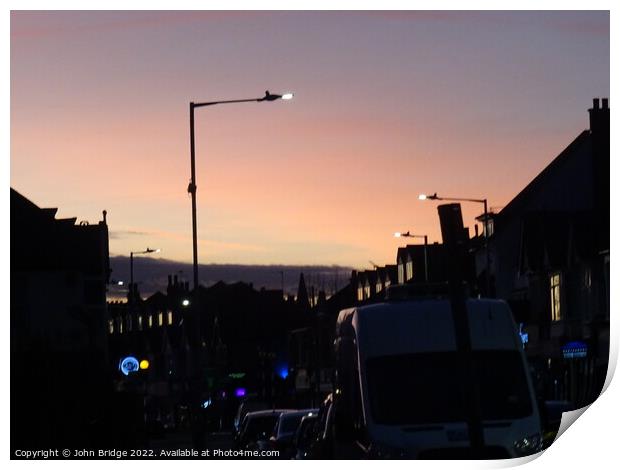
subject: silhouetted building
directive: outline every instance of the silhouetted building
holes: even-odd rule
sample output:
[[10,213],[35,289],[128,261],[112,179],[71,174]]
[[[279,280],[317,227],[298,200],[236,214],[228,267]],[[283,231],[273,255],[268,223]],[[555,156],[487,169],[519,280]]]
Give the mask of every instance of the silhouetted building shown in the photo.
[[307,310],[311,307],[304,277],[303,273],[300,274],[297,296],[297,305],[303,310]]
[[[494,254],[492,249],[487,247],[487,242],[490,246],[490,241],[494,233],[495,221],[498,215],[491,210],[486,214],[482,214],[476,217],[476,220],[481,223],[483,229],[482,233],[478,233],[478,225],[475,226],[475,235],[470,241],[470,249],[473,254],[474,260],[475,272],[474,277],[478,292],[484,297],[496,298],[496,293],[494,289],[495,284],[493,264],[494,266]],[[488,285],[489,292],[486,291]]]
[[[319,304],[307,315],[304,327],[291,330],[289,334],[289,356],[290,374],[294,382],[295,400],[291,405],[299,407],[318,406],[322,401],[327,393],[332,391],[334,364],[333,343],[335,336],[335,328],[338,315],[340,311],[356,304],[356,281],[357,272],[353,271],[351,280],[347,285]],[[395,265],[392,274],[395,277]]]
[[445,250],[443,244],[433,243],[426,246],[422,244],[407,245],[404,247],[398,247],[396,259],[397,263],[397,276],[398,284],[417,282],[446,282],[448,278],[446,268]]
[[397,265],[384,265],[386,266],[377,268],[377,272],[376,289],[377,293],[385,292],[387,288],[398,283],[398,270]]
[[11,214],[11,326],[11,447],[16,448],[75,448],[93,446],[99,439],[100,427],[106,413],[107,395],[111,389],[107,352],[107,319],[105,295],[109,272],[108,233],[105,210],[101,222],[91,225],[86,222],[76,223],[76,218],[55,219],[57,209],[40,208],[11,188],[10,204]]
[[590,130],[585,130],[563,151],[494,218],[494,233],[490,240],[497,297],[508,300],[512,306],[517,322],[522,324],[528,339],[526,350],[532,361],[537,363],[540,376],[546,378],[544,385],[546,395],[551,398],[568,399],[581,406],[595,399],[603,384],[608,363],[609,337],[609,114],[608,101],[595,99],[590,114]]
[[[149,369],[127,377],[117,371],[116,378],[117,384],[131,384],[133,375],[140,376],[152,419],[168,425],[177,425],[182,417],[178,410],[188,408],[194,397],[190,395],[190,382],[196,380],[194,368],[199,360],[202,368],[198,383],[193,385],[201,400],[214,400],[224,395],[234,398],[236,387],[242,387],[250,394],[255,394],[269,402],[281,399],[284,394],[284,380],[281,376],[288,368],[287,332],[299,321],[297,314],[302,313],[296,304],[284,300],[281,290],[254,289],[252,285],[241,282],[229,284],[220,281],[209,287],[200,286],[197,295],[189,291],[189,285],[169,276],[167,294],[157,292],[145,300],[137,297],[133,306],[134,314],[129,316],[129,303],[111,303],[110,336],[112,364],[118,364],[121,358],[130,355],[150,361]],[[194,304],[199,305],[200,322],[194,321],[192,308]],[[189,305],[183,301],[192,299]]]

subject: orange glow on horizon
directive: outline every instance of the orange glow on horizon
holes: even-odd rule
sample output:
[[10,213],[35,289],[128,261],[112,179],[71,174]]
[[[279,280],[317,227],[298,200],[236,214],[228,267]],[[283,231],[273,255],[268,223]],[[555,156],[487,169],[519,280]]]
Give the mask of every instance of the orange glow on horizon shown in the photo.
[[[421,192],[489,199],[489,207],[503,207],[589,124],[586,110],[593,96],[609,95],[609,34],[594,34],[587,28],[574,38],[548,24],[575,17],[591,25],[608,25],[609,13],[549,13],[543,18],[523,12],[422,15],[279,12],[206,14],[187,12],[20,12],[11,14],[11,185],[40,207],[59,207],[58,216],[96,222],[107,209],[111,254],[126,255],[137,247],[158,246],[167,260],[192,261],[189,180],[188,105],[190,101],[260,97],[265,91],[295,91],[294,100],[214,106],[196,110],[196,153],[199,259],[201,263],[280,264],[334,264],[367,269],[369,258],[379,264],[395,264],[397,247],[420,239],[394,239],[395,230],[429,235],[429,243],[441,241],[436,201],[418,201]],[[480,204],[462,203],[464,222],[474,234],[475,217],[483,212]]]

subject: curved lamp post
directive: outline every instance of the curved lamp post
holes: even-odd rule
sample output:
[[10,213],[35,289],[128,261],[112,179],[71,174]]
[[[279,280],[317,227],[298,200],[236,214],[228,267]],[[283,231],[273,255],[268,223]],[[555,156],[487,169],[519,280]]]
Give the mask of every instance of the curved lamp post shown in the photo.
[[191,194],[192,206],[192,229],[193,251],[193,278],[194,290],[196,290],[199,284],[198,275],[198,258],[197,235],[196,198],[196,191],[195,150],[194,109],[221,104],[227,104],[253,102],[270,102],[278,100],[289,100],[293,98],[293,93],[275,94],[266,91],[263,97],[251,99],[241,99],[206,102],[190,102],[189,106],[190,114],[190,152],[191,178],[187,190]]
[[485,242],[486,266],[486,295],[490,297],[490,259],[488,243],[489,234],[488,233],[488,216],[487,199],[462,198],[454,197],[440,197],[435,193],[430,195],[422,194],[418,196],[418,200],[435,200],[444,201],[467,202],[472,202],[484,204],[484,213],[483,218],[484,222],[484,226],[483,230]]
[[195,159],[195,136],[194,113],[196,108],[224,104],[228,104],[254,102],[272,102],[278,100],[289,100],[293,98],[293,93],[277,94],[273,94],[266,90],[264,97],[250,99],[225,100],[208,102],[189,102],[190,122],[190,154],[191,176],[187,191],[191,194],[192,214],[193,271],[194,297],[193,302],[188,299],[184,299],[182,303],[183,307],[193,311],[191,315],[193,319],[191,347],[198,349],[194,352],[198,355],[193,367],[193,377],[190,383],[190,394],[194,403],[198,403],[199,399],[200,387],[199,382],[202,370],[202,364],[204,359],[200,350],[200,344],[202,344],[200,338],[200,323],[198,291],[199,282],[198,275],[198,258],[197,225],[196,195],[197,187],[196,182]]
[[429,278],[428,277],[428,257],[427,253],[428,243],[428,235],[418,235],[412,234],[408,231],[406,232],[395,232],[394,235],[395,237],[424,238],[424,264],[425,278],[425,282],[428,282]]

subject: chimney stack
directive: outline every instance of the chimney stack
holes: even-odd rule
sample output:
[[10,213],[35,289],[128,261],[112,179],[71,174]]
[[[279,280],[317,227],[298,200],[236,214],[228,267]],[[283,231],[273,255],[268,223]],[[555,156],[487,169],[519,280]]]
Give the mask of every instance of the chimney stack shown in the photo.
[[588,110],[590,118],[590,131],[594,134],[602,134],[604,138],[608,138],[609,134],[609,99],[604,97],[601,101],[599,98],[594,98],[592,108]]
[[596,216],[596,225],[595,231],[597,238],[597,252],[609,250],[610,224],[610,126],[609,103],[608,98],[602,98],[602,107],[599,107],[599,101],[596,97],[593,101],[593,108],[588,110],[590,118],[590,129],[593,157],[592,161],[593,169],[593,177],[594,199],[593,204]]

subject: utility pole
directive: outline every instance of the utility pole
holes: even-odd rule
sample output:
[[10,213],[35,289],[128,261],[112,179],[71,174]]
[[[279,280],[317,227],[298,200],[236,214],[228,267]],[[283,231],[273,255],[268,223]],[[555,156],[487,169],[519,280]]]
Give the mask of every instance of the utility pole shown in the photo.
[[464,386],[468,433],[473,454],[473,458],[481,458],[484,446],[484,433],[482,423],[479,382],[474,370],[469,320],[466,302],[467,298],[465,288],[468,236],[463,224],[460,204],[445,204],[438,207],[443,243],[447,252],[449,285],[451,306],[457,350],[457,358],[461,375],[461,382]]

